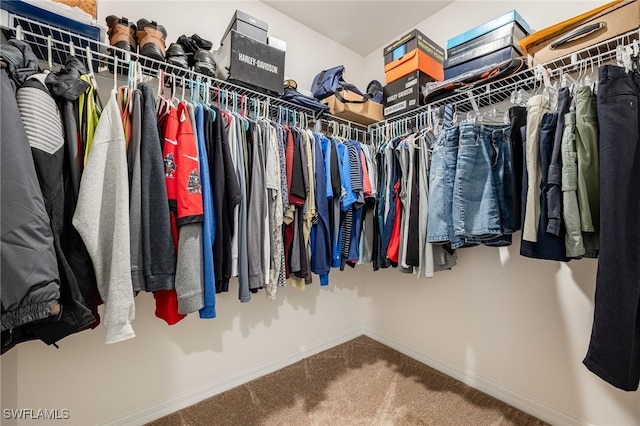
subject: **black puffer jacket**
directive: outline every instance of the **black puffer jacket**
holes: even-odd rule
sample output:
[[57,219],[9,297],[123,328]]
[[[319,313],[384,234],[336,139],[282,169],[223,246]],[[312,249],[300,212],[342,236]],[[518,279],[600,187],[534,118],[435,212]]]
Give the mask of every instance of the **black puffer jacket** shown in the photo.
[[1,312],[2,354],[19,342],[37,337],[20,337],[21,331],[25,325],[59,319],[61,310],[59,276],[52,231],[37,177],[27,135],[18,108],[15,95],[15,86],[23,83],[25,79],[37,71],[37,58],[25,43],[12,40],[0,49],[0,103],[0,148],[2,153],[0,157],[1,173],[0,179],[1,191],[1,261],[2,275],[0,285]]

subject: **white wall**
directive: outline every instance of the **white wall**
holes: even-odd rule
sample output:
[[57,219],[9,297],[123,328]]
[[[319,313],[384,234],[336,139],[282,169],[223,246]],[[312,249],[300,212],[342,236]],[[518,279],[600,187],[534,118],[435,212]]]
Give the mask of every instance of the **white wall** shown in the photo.
[[[23,343],[2,358],[2,407],[17,398],[19,408],[69,408],[73,425],[88,425],[109,421],[146,408],[147,414],[160,416],[170,399],[191,403],[261,371],[276,368],[278,364],[314,350],[361,329],[420,358],[427,359],[510,390],[513,394],[568,415],[567,420],[585,424],[620,425],[640,424],[640,394],[619,392],[587,371],[580,363],[587,349],[593,312],[596,262],[588,259],[565,264],[520,258],[518,244],[502,249],[479,248],[460,250],[457,268],[437,274],[434,279],[420,281],[392,270],[373,273],[368,265],[344,272],[332,271],[330,288],[319,288],[316,282],[304,292],[289,287],[282,290],[276,302],[268,302],[258,293],[249,304],[238,303],[233,283],[231,293],[218,296],[218,319],[205,321],[190,317],[171,328],[153,316],[153,300],[148,294],[137,297],[136,339],[109,346],[103,344],[104,328],[83,332],[63,340],[58,350],[36,342]],[[100,20],[112,13],[135,19],[143,16],[166,25],[170,42],[183,33],[196,33],[217,43],[236,7],[269,21],[271,34],[288,42],[287,75],[297,80],[301,87],[308,87],[316,71],[343,62],[353,73],[349,80],[362,87],[372,78],[383,80],[381,50],[363,58],[258,2],[98,2]],[[417,27],[443,46],[448,38],[514,7],[513,2],[456,2]],[[532,26],[540,28],[600,4],[583,2],[522,2],[515,5]],[[17,366],[17,379],[7,372],[6,365]]]
[[224,33],[237,8],[267,22],[269,26],[269,34],[286,42],[287,48],[285,67],[285,77],[296,80],[300,88],[309,89],[314,75],[326,68],[341,64],[345,65],[347,70],[353,70],[353,74],[349,71],[349,77],[356,84],[361,85],[363,58],[357,54],[334,41],[303,25],[259,1],[250,0],[232,1],[186,1],[148,0],[126,1],[98,0],[98,20],[103,23],[107,15],[125,16],[134,21],[143,18],[156,21],[167,29],[167,46],[183,34],[191,36],[194,32],[213,43],[213,49],[217,49]]
[[[569,415],[581,423],[601,425],[627,425],[640,424],[640,394],[620,392],[589,372],[582,364],[588,345],[591,330],[597,261],[591,260],[573,261],[566,265],[556,262],[533,260],[519,256],[519,243],[504,249],[476,248],[459,250],[459,265],[451,271],[439,273],[431,281],[421,281],[393,272],[378,274],[364,272],[366,285],[359,289],[360,296],[367,296],[365,323],[373,335],[379,334],[398,347],[411,350],[414,356],[443,362],[454,370],[458,369],[471,376],[476,376],[516,392],[528,399]],[[533,28],[540,29],[598,6],[604,2],[568,2],[526,1],[506,2],[457,1],[415,27],[442,46],[446,46],[446,40],[515,7]],[[365,68],[369,79],[384,81],[382,47],[365,58]]]

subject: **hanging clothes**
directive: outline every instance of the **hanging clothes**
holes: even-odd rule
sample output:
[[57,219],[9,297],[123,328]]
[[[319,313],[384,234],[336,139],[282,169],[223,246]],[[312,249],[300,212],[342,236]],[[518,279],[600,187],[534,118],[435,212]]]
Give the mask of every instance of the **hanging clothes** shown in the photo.
[[147,292],[166,291],[174,289],[175,283],[176,257],[171,226],[167,190],[165,182],[165,168],[162,150],[164,143],[164,137],[159,135],[155,95],[150,87],[145,82],[138,85],[142,95],[142,107],[140,153],[141,188],[140,189],[144,280]]
[[204,111],[205,107],[201,105],[196,105],[194,112],[196,127],[196,136],[200,169],[203,208],[202,239],[203,285],[203,306],[199,312],[200,318],[204,318],[211,319],[216,317],[216,288],[215,284],[216,280],[213,255],[213,245],[215,240],[216,218],[213,200],[211,176],[206,147],[207,146],[205,132],[205,119],[211,119],[210,113],[206,118]]
[[[62,248],[70,268],[75,276],[86,307],[91,310],[92,314],[96,320],[90,327],[94,328],[100,323],[97,307],[100,302],[92,262],[82,239],[71,223],[76,206],[83,167],[81,137],[92,138],[96,127],[82,129],[82,121],[76,117],[76,112],[79,108],[81,100],[85,93],[95,93],[94,81],[87,77],[87,70],[78,58],[69,55],[64,66],[56,73],[49,73],[44,81],[56,99],[63,123],[65,143],[65,158],[62,166],[64,183],[64,202],[63,227],[60,239]],[[99,111],[96,102],[92,102],[85,106],[85,113],[99,118]]]
[[[548,223],[547,195],[549,190],[547,181],[552,155],[553,145],[558,117],[557,113],[545,113],[542,117],[538,133],[539,137],[538,152],[540,185],[538,205],[540,214],[538,220],[536,242],[527,241],[523,238],[521,242],[520,253],[523,256],[541,259],[564,261],[568,261],[563,238],[547,232]],[[528,169],[523,177],[523,194],[527,194],[532,190],[528,186]],[[525,151],[525,163],[527,159],[526,157],[529,153]]]
[[605,65],[599,68],[599,87],[597,97],[597,113],[599,129],[599,164],[600,190],[602,213],[600,217],[601,235],[596,284],[594,321],[588,351],[583,362],[588,369],[613,386],[626,391],[637,391],[640,378],[640,325],[638,321],[640,305],[640,253],[636,245],[640,234],[640,185],[640,170],[638,166],[640,158],[640,75],[636,72],[626,72],[623,68],[612,65]]
[[128,211],[129,205],[128,177],[124,133],[115,91],[113,91],[98,124],[89,156],[82,178],[77,206],[73,219],[73,224],[80,234],[91,256],[96,274],[97,284],[100,295],[105,304],[104,321],[107,330],[105,343],[114,343],[135,337],[131,323],[135,316],[135,308],[131,278]]
[[30,150],[28,137],[21,119],[15,94],[16,87],[37,70],[37,59],[26,43],[10,40],[8,45],[1,46],[3,66],[0,70],[0,126],[4,135],[0,140],[2,153],[1,160],[1,169],[2,224],[1,254],[3,279],[0,294],[2,301],[2,342],[0,349],[3,354],[20,342],[40,338],[37,327],[47,321],[56,320],[60,312],[60,281],[52,231]]
[[141,152],[140,148],[142,137],[142,112],[143,108],[142,93],[139,89],[131,90],[131,136],[127,152],[127,160],[129,179],[129,212],[130,234],[131,269],[133,290],[136,292],[145,291],[147,287],[145,282],[143,260],[144,262],[142,228],[142,197]]
[[[81,293],[78,278],[70,264],[69,256],[76,253],[72,251],[66,252],[63,248],[63,238],[80,238],[73,230],[65,230],[65,224],[69,225],[68,218],[65,220],[65,206],[72,207],[66,200],[65,185],[65,141],[62,117],[54,99],[45,83],[48,74],[34,74],[26,80],[18,90],[16,96],[21,117],[25,127],[46,209],[49,216],[60,275],[60,301],[63,310],[57,325],[46,324],[41,327],[47,330],[48,337],[45,343],[51,344],[71,334],[89,327],[96,319]],[[78,93],[84,92],[84,83],[76,77],[75,81],[79,82]],[[92,285],[92,281],[83,285]],[[77,262],[76,267],[83,266]],[[73,199],[75,194],[69,194]]]
[[178,235],[177,245],[175,288],[178,312],[181,316],[199,310],[204,307],[203,293],[202,233],[203,207],[199,160],[195,138],[186,104],[182,101],[177,107],[170,110],[165,127],[165,137],[164,156],[167,167],[165,172],[168,198],[175,222],[174,227]]
[[228,291],[229,281],[232,274],[232,255],[231,242],[236,224],[234,212],[240,201],[242,196],[231,156],[231,150],[228,136],[225,130],[223,113],[217,108],[212,106],[212,111],[205,110],[205,115],[210,118],[205,120],[205,138],[207,142],[207,154],[210,167],[212,192],[213,196],[213,206],[215,213],[215,237],[213,250],[214,256],[214,268],[216,276],[216,293]]
[[578,166],[578,199],[580,214],[581,227],[585,249],[584,257],[597,258],[599,247],[600,199],[599,191],[598,150],[598,126],[596,104],[596,98],[590,86],[583,86],[576,91],[575,96],[576,126],[576,142]]

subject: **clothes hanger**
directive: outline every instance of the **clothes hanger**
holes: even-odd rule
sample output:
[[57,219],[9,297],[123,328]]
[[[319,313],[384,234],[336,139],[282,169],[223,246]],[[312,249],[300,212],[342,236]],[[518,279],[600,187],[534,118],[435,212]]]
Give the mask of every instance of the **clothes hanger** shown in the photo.
[[89,46],[85,47],[88,71],[88,75],[91,83],[94,87],[95,88],[97,88],[97,81],[95,77],[93,65],[93,57],[92,52]]
[[113,91],[117,91],[118,86],[117,75],[118,59],[116,55],[114,55],[113,58],[114,64],[113,83]]
[[158,101],[156,107],[156,113],[159,118],[163,117],[169,113],[171,105],[171,100],[166,96],[165,91],[165,74],[164,70],[160,69],[157,74],[158,84],[158,90],[157,95]]
[[51,72],[53,69],[52,53],[53,43],[53,39],[51,35],[47,35],[47,61],[48,69],[43,70],[46,73]]

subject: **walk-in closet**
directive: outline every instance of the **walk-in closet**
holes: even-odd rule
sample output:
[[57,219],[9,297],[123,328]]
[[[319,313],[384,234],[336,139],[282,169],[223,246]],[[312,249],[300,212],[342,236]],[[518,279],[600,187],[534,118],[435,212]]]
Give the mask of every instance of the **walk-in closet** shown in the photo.
[[[2,93],[18,92],[11,106],[4,98],[1,126],[3,169],[34,160],[38,179],[2,172],[3,179],[15,179],[10,196],[2,182],[3,242],[2,273],[3,310],[1,372],[2,425],[143,425],[243,385],[254,410],[245,424],[425,424],[400,409],[390,410],[399,375],[433,392],[471,401],[475,391],[553,425],[640,425],[640,394],[637,390],[640,358],[640,267],[633,254],[640,241],[640,227],[630,218],[638,204],[640,66],[639,27],[535,65],[523,61],[509,70],[493,70],[478,80],[444,86],[429,81],[421,106],[364,123],[234,80],[224,81],[211,73],[210,56],[178,56],[171,62],[126,52],[130,23],[143,21],[147,44],[165,36],[167,47],[182,34],[215,53],[231,20],[241,11],[268,23],[269,37],[287,49],[283,68],[258,61],[263,72],[282,73],[288,85],[307,93],[320,72],[342,64],[346,81],[364,90],[374,80],[385,83],[385,47],[416,28],[439,46],[468,30],[515,9],[535,32],[605,5],[605,1],[146,1],[96,0],[96,20],[106,31],[109,17],[119,17],[118,45],[103,31],[100,43],[72,30],[17,14],[2,3],[3,73],[13,73]],[[341,414],[323,413],[322,397],[329,395],[351,367],[394,383],[381,393],[351,384],[377,411],[362,415],[355,405]],[[62,301],[44,306],[51,288],[31,290],[32,310],[13,313],[4,303],[19,296],[7,279],[32,281],[53,273],[73,278],[75,291],[60,297],[96,301],[88,307]],[[331,378],[307,400],[302,385],[274,384],[279,403],[269,408],[249,383],[316,355],[305,374]],[[4,220],[7,211],[52,220],[45,240],[38,241],[38,223],[18,237]],[[406,370],[422,371],[419,362],[474,389],[468,393],[444,386],[423,384]],[[19,330],[21,318],[55,316],[74,331],[52,327]],[[551,145],[565,130],[578,137],[576,149]],[[18,75],[36,64],[45,72],[25,85]],[[413,360],[386,355],[378,360],[390,370],[376,370],[373,354],[389,349]],[[491,166],[486,170],[472,147],[486,144]],[[25,44],[33,54],[17,65],[7,52],[24,51]],[[73,148],[59,151],[63,133],[73,133]],[[37,257],[21,247],[50,241]],[[330,351],[354,339],[359,352]],[[75,215],[61,217],[72,190]],[[454,133],[458,175],[454,182],[451,159]],[[541,166],[560,169],[540,176],[526,172]],[[71,169],[69,181],[54,174],[55,167]],[[499,424],[529,422],[515,413]],[[27,135],[32,147],[7,145]],[[44,87],[55,88],[56,102],[41,93]],[[469,424],[489,424],[487,418],[471,417]],[[27,133],[11,124],[22,116]],[[107,116],[122,131],[100,124]],[[533,136],[542,142],[533,151],[527,143]],[[189,70],[180,67],[183,59],[198,64]],[[292,406],[304,413],[286,420]],[[489,402],[471,402],[481,413]],[[331,359],[342,368],[329,373]],[[606,365],[621,366],[617,376]],[[123,149],[112,148],[121,136]],[[196,424],[185,416],[179,424]],[[59,108],[60,115],[42,113]]]

